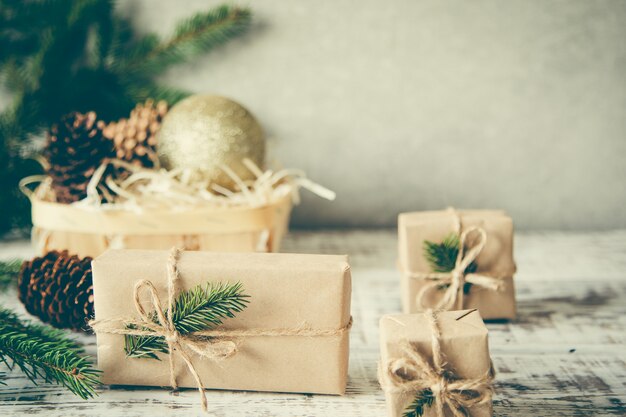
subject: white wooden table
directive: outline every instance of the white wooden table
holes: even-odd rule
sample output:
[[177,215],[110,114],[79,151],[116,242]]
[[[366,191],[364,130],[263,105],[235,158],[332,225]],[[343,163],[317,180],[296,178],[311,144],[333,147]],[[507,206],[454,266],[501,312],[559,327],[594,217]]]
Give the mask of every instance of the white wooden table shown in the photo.
[[[519,318],[513,323],[489,324],[491,352],[497,372],[497,393],[494,403],[496,416],[557,416],[626,415],[626,231],[582,234],[548,233],[517,234],[515,252],[519,270],[516,277]],[[384,313],[399,311],[399,276],[395,269],[396,240],[395,231],[377,231],[294,232],[284,241],[283,250],[287,252],[323,253],[349,253],[353,267],[353,284],[352,311],[354,322],[351,338],[350,376],[347,395],[343,397],[242,392],[212,391],[207,392],[211,416],[385,416],[384,399],[376,380],[376,365],[378,358],[378,319]],[[0,415],[91,416],[181,416],[200,415],[197,391],[185,390],[173,395],[168,389],[125,388],[100,388],[98,397],[89,401],[83,401],[52,385],[34,386],[18,372],[9,373],[8,386],[0,386]],[[29,257],[31,252],[27,242],[0,242],[0,259],[14,256]],[[0,302],[25,313],[12,290],[0,296]],[[90,354],[95,354],[95,337],[78,336]]]

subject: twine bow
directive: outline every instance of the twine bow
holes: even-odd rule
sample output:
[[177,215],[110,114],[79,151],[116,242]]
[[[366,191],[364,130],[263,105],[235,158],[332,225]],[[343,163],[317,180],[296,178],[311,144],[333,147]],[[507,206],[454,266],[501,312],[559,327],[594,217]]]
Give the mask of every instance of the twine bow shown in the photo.
[[[151,281],[147,280],[138,281],[134,289],[134,306],[141,319],[125,318],[119,318],[89,321],[89,324],[96,333],[104,333],[126,335],[159,337],[164,339],[167,344],[170,375],[170,384],[174,390],[178,388],[174,364],[174,352],[178,353],[185,363],[194,380],[201,397],[202,410],[206,412],[208,408],[204,385],[191,359],[190,352],[210,360],[217,361],[231,357],[238,352],[238,343],[229,339],[256,336],[294,336],[327,337],[339,336],[350,330],[352,323],[352,316],[344,327],[333,329],[313,329],[304,324],[296,328],[268,329],[215,329],[195,332],[183,335],[176,330],[173,320],[173,315],[176,293],[176,288],[179,278],[178,261],[183,250],[178,248],[171,249],[167,265],[167,273],[168,291],[167,308],[164,312],[162,303],[155,286]],[[150,296],[150,308],[146,309],[141,300],[142,290],[147,290]],[[147,311],[155,311],[157,322],[155,322],[152,315]]]
[[[464,284],[467,282],[485,288],[497,291],[501,289],[502,283],[500,279],[484,275],[473,273],[465,273],[465,271],[470,264],[475,261],[486,245],[487,237],[486,231],[480,227],[472,227],[463,231],[460,236],[459,243],[459,249],[453,270],[449,272],[430,272],[426,273],[408,272],[409,277],[416,279],[424,279],[430,281],[422,287],[416,296],[416,303],[421,309],[425,309],[424,300],[429,293],[434,290],[440,290],[443,286],[447,286],[443,296],[436,306],[435,310],[450,310],[463,308],[464,294]],[[472,247],[466,250],[466,243],[470,234],[475,232],[479,234],[479,238]]]
[[[185,363],[196,384],[200,393],[203,412],[207,410],[207,401],[202,381],[191,359],[189,350],[205,358],[213,360],[223,359],[234,355],[237,351],[237,345],[231,340],[201,338],[197,333],[182,335],[176,330],[173,320],[173,309],[176,292],[176,284],[179,278],[177,264],[182,250],[178,248],[172,248],[167,264],[168,287],[167,310],[164,311],[161,300],[153,283],[147,280],[138,281],[134,289],[134,306],[141,319],[126,319],[122,320],[124,327],[118,327],[120,319],[95,321],[89,323],[96,333],[100,332],[140,336],[154,336],[163,338],[167,342],[170,374],[170,384],[174,390],[178,388],[174,363],[174,352],[178,353]],[[148,313],[141,300],[141,294],[144,289],[148,291],[150,298],[150,311],[155,311],[158,322],[154,322],[153,317]]]
[[493,380],[495,376],[493,366],[483,375],[477,378],[469,379],[458,378],[451,372],[445,369],[444,359],[440,344],[440,330],[435,313],[430,309],[424,313],[428,320],[431,330],[432,366],[425,356],[415,349],[408,341],[404,340],[401,344],[402,357],[390,360],[383,367],[379,368],[379,377],[381,385],[386,392],[395,392],[417,394],[425,390],[430,390],[434,399],[433,406],[437,417],[445,417],[444,410],[447,407],[455,417],[466,417],[464,410],[477,405],[490,403],[493,393]]

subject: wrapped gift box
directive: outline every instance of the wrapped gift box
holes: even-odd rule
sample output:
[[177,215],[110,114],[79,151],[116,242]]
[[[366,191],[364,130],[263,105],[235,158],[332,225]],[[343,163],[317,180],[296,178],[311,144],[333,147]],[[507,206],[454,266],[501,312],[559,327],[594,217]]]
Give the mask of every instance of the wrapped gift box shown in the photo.
[[[241,339],[236,355],[216,362],[192,355],[192,361],[206,388],[261,391],[336,394],[343,394],[346,386],[348,364],[351,282],[350,268],[346,256],[286,254],[183,252],[178,263],[180,291],[186,291],[199,284],[223,282],[242,283],[244,292],[250,297],[248,306],[233,318],[226,319],[219,328],[225,330],[310,328],[331,330],[332,335],[313,336],[299,335],[277,336],[251,336]],[[94,300],[96,321],[137,316],[133,300],[134,287],[139,280],[149,280],[154,284],[161,299],[166,299],[168,251],[124,250],[110,250],[93,261]],[[171,384],[168,361],[126,357],[123,335],[97,332],[98,367],[103,371],[102,381],[106,384],[164,386]],[[196,387],[195,383],[182,361],[175,358],[175,373],[180,387]]]
[[441,242],[452,233],[458,233],[458,223],[460,219],[461,231],[474,227],[482,228],[486,234],[486,244],[475,261],[478,274],[498,279],[499,289],[495,290],[475,285],[469,286],[469,292],[464,295],[464,303],[454,309],[469,308],[478,308],[483,319],[514,319],[516,312],[515,295],[513,278],[516,268],[513,257],[513,224],[511,219],[505,212],[497,210],[442,210],[405,213],[399,215],[398,222],[399,252],[399,266],[402,276],[401,285],[403,313],[420,312],[424,308],[434,308],[443,296],[445,287],[441,285],[441,290],[426,292],[420,304],[417,299],[423,287],[428,284],[428,279],[416,277],[433,271],[424,253],[424,241]]
[[[437,321],[441,336],[439,337],[442,359],[446,371],[452,372],[451,379],[470,379],[482,378],[486,375],[491,375],[491,363],[488,345],[488,332],[478,311],[474,310],[462,310],[464,311],[442,312],[437,315]],[[425,314],[397,314],[383,316],[380,321],[381,384],[385,390],[388,417],[400,417],[409,412],[418,392],[395,389],[386,370],[389,364],[407,355],[401,346],[408,342],[410,346],[426,358],[431,367],[433,362],[432,335],[431,326]],[[475,405],[465,409],[470,417],[488,417],[492,415],[491,392],[489,390],[484,404]],[[436,417],[435,404],[423,406],[423,417]],[[406,369],[399,369],[407,378],[419,381],[422,376],[421,372],[412,372]],[[443,413],[448,417],[455,416],[446,405]]]

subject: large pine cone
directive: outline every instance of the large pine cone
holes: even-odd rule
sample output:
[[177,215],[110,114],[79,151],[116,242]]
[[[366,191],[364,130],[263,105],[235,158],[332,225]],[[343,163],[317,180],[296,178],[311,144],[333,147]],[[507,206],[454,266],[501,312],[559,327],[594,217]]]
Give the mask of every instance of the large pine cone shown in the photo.
[[64,203],[71,203],[82,199],[86,196],[87,186],[95,170],[107,159],[114,155],[112,142],[102,135],[102,130],[105,126],[104,122],[96,120],[96,115],[93,111],[85,114],[74,112],[65,116],[50,128],[46,148],[44,154],[49,163],[48,174],[52,179],[52,187],[56,195],[57,202]]
[[160,101],[156,103],[149,98],[145,103],[139,104],[132,110],[129,119],[123,118],[116,122],[112,122],[105,126],[103,133],[106,137],[114,141],[116,158],[120,159],[138,166],[150,168],[156,165],[157,160],[156,147],[157,143],[156,134],[160,128],[162,120],[168,110],[168,104],[164,101]]
[[45,255],[23,263],[19,276],[18,287],[19,298],[29,313],[40,318],[44,322],[48,323],[57,328],[68,328],[76,330],[87,330],[87,320],[93,317],[93,294],[91,264],[92,258],[88,257],[82,259],[74,255],[70,256],[66,251],[61,252],[53,251]]

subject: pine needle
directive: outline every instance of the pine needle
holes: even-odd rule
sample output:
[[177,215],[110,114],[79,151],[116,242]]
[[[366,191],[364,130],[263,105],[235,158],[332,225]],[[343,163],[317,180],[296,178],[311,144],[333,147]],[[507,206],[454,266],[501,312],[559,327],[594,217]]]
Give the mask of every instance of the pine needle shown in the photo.
[[235,317],[235,313],[240,312],[245,308],[248,301],[248,296],[242,294],[243,287],[241,283],[230,284],[216,283],[218,284],[209,283],[205,287],[197,286],[189,291],[183,293],[176,299],[174,314],[174,321],[176,329],[183,334],[212,328],[221,324],[223,319]]
[[[445,237],[441,243],[437,243],[425,240],[423,246],[423,250],[424,256],[428,262],[433,272],[442,273],[450,272],[454,269],[459,252],[460,241],[458,234],[452,233]],[[473,261],[464,271],[466,274],[476,272],[478,265]],[[464,288],[464,293],[468,294],[471,288],[472,283],[465,283]],[[443,285],[442,288],[445,288],[449,285]]]
[[22,263],[22,260],[16,259],[5,261],[0,261],[0,291],[6,290],[7,288],[16,284],[17,282],[18,275],[20,271]]
[[406,408],[403,414],[403,417],[421,417],[424,412],[426,407],[431,407],[435,399],[434,395],[430,389],[426,389],[417,393],[415,397],[413,402]]
[[98,376],[100,372],[94,368],[78,344],[65,336],[64,332],[23,320],[10,310],[0,307],[0,362],[5,364],[9,369],[18,368],[36,385],[40,379],[46,382],[52,382],[63,386],[79,397],[86,399],[96,395],[95,388],[99,382]]
[[[243,287],[241,283],[230,284],[218,283],[210,283],[205,286],[198,285],[190,290],[182,293],[177,297],[174,306],[173,318],[174,326],[179,333],[186,334],[209,329],[219,326],[225,318],[231,318],[246,308],[249,296],[242,293]],[[163,338],[151,336],[141,336],[125,335],[125,349],[127,356],[132,357],[158,359],[157,353],[168,353],[168,347]],[[158,323],[156,312],[150,314],[154,322]]]
[[172,38],[162,43],[156,35],[147,35],[140,40],[128,54],[129,58],[119,68],[126,73],[140,72],[145,75],[157,75],[161,73],[171,65],[182,63],[199,54],[208,52],[215,47],[244,32],[249,25],[251,14],[248,9],[223,5],[207,12],[198,13],[182,22],[178,25]]

